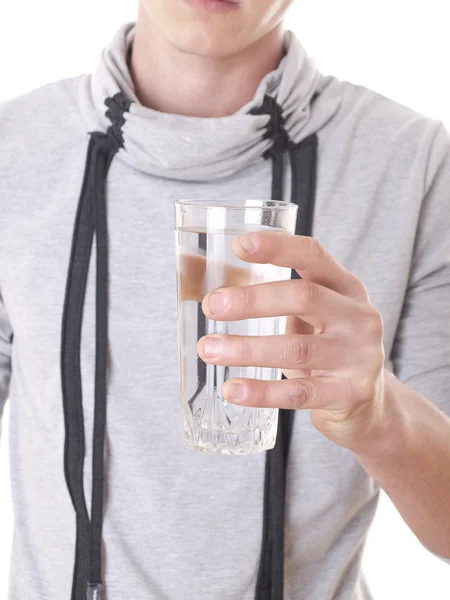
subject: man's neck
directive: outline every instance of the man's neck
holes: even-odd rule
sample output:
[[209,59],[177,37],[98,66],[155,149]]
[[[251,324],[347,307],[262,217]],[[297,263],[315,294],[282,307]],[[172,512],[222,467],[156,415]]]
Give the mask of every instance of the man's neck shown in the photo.
[[241,53],[225,59],[220,59],[193,55],[181,52],[169,44],[150,22],[143,18],[138,21],[131,60],[131,72],[138,98],[143,105],[161,112],[198,117],[221,117],[233,114],[252,99],[260,82],[266,74],[276,69],[283,55],[283,33],[281,27],[273,31],[263,39]]

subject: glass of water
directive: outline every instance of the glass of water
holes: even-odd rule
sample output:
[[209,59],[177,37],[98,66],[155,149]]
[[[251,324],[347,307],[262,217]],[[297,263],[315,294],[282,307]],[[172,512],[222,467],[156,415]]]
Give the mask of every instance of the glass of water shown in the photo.
[[297,219],[297,205],[283,202],[255,200],[181,200],[175,202],[179,323],[179,349],[183,435],[185,447],[211,453],[244,455],[272,449],[275,445],[278,421],[278,410],[242,407],[227,402],[222,395],[222,387],[225,381],[236,378],[254,378],[262,380],[276,380],[281,378],[281,370],[258,367],[235,367],[207,365],[197,356],[197,340],[208,334],[221,334],[261,336],[284,334],[286,326],[286,317],[251,319],[233,322],[223,322],[206,319],[201,304],[205,295],[221,287],[251,285],[266,282],[288,280],[292,270],[268,264],[252,264],[241,261],[232,252],[231,242],[235,236],[257,231],[273,231],[294,233]]

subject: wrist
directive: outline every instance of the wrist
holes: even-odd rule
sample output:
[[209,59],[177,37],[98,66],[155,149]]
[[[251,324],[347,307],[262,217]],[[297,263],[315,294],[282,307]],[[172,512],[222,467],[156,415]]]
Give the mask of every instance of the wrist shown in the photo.
[[409,445],[410,431],[408,415],[409,397],[414,393],[395,378],[392,374],[384,372],[384,387],[382,397],[373,411],[373,417],[366,430],[366,434],[362,437],[352,450],[360,462],[386,460],[393,456],[397,456],[405,451]]

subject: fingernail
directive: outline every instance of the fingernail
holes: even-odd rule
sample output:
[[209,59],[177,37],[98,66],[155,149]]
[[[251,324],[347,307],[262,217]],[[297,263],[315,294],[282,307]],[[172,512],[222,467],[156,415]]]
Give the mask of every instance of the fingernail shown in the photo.
[[231,402],[232,401],[236,401],[238,402],[243,400],[244,398],[245,393],[245,389],[243,385],[234,383],[229,386],[228,392],[228,396]]
[[252,253],[256,251],[258,246],[258,245],[256,241],[253,236],[249,235],[241,235],[243,236],[239,236],[239,241],[243,249],[248,253]]
[[227,303],[227,299],[226,295],[220,292],[215,292],[210,296],[209,301],[209,307],[212,314],[218,314],[224,311],[226,307]]
[[204,353],[205,357],[214,357],[220,354],[222,349],[222,341],[218,338],[206,338],[204,344]]

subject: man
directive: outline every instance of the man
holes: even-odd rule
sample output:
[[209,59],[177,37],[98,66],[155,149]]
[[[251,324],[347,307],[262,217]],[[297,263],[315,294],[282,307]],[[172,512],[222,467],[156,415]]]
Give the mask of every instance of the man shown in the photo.
[[[319,74],[294,36],[283,32],[283,18],[292,0],[142,0],[137,25],[124,26],[104,53],[94,74],[52,84],[5,104],[0,111],[1,253],[1,401],[10,394],[12,486],[15,517],[10,599],[248,600],[252,599],[366,600],[371,597],[360,571],[361,553],[381,487],[387,492],[414,533],[435,555],[450,558],[450,419],[450,261],[450,139],[442,126],[370,91]],[[298,233],[314,233],[314,237],[249,235],[232,242],[237,257],[249,262],[269,262],[296,270],[302,279],[256,287],[222,289],[203,300],[206,316],[222,321],[283,314],[291,317],[289,335],[273,339],[214,338],[200,341],[198,351],[205,362],[280,367],[290,376],[281,382],[232,381],[223,390],[230,401],[247,405],[284,408],[280,442],[268,456],[224,457],[184,451],[179,438],[173,201],[179,198],[270,198],[297,201],[301,210]],[[395,376],[385,369],[387,358],[392,360]]]

